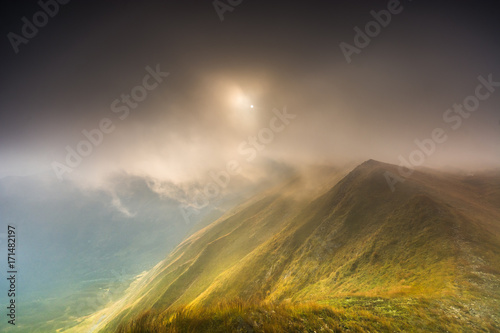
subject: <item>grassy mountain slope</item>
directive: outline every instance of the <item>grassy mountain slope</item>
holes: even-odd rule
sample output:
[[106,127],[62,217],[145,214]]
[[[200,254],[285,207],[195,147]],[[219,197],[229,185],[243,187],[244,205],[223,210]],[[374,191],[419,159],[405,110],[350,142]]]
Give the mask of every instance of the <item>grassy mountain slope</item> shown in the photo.
[[[382,173],[391,166],[368,162],[356,169],[330,191],[307,207],[286,227],[234,269],[221,277],[215,284],[194,302],[206,303],[223,295],[247,297],[258,292],[272,300],[315,300],[334,295],[352,294],[369,295],[420,294],[441,296],[467,292],[474,289],[483,290],[493,287],[489,282],[498,281],[499,237],[498,209],[472,194],[468,184],[457,186],[457,179],[442,178],[439,185],[434,185],[440,175],[418,172],[394,193],[390,192]],[[473,267],[481,261],[481,267]],[[250,273],[253,279],[245,279]]]
[[[500,214],[499,175],[460,176],[429,170],[417,171],[403,183],[398,184],[395,192],[391,192],[384,176],[386,170],[398,174],[395,166],[370,160],[357,167],[320,197],[301,195],[304,185],[298,177],[279,189],[269,192],[188,238],[165,260],[149,273],[143,287],[131,292],[125,306],[116,309],[116,314],[99,326],[107,325],[104,331],[115,331],[120,323],[127,322],[147,310],[156,320],[185,304],[191,309],[217,307],[221,300],[242,299],[247,308],[260,304],[293,304],[314,301],[329,306],[344,307],[348,299],[395,299],[395,313],[404,313],[413,298],[421,299],[415,307],[417,314],[425,302],[432,302],[446,314],[451,307],[460,313],[446,322],[462,319],[475,329],[497,325],[500,294]],[[412,319],[388,322],[394,330],[398,324],[411,326]],[[441,317],[424,314],[426,322],[439,323]],[[370,309],[370,301],[364,300],[359,309]],[[297,311],[291,308],[284,312],[289,319]],[[451,324],[452,330],[462,324]]]

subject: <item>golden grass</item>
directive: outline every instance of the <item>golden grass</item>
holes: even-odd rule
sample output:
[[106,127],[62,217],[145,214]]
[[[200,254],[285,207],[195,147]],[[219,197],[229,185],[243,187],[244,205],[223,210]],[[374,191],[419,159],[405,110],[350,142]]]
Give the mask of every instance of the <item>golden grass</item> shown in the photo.
[[163,312],[147,311],[127,323],[122,323],[118,328],[118,333],[150,333],[249,332],[394,332],[401,331],[424,332],[456,332],[497,331],[498,327],[482,318],[474,318],[470,316],[459,318],[451,310],[461,309],[459,305],[450,300],[428,299],[388,299],[364,297],[348,297],[332,300],[329,304],[309,303],[283,303],[275,304],[267,302],[245,301],[238,299],[219,302],[209,307],[183,306]]

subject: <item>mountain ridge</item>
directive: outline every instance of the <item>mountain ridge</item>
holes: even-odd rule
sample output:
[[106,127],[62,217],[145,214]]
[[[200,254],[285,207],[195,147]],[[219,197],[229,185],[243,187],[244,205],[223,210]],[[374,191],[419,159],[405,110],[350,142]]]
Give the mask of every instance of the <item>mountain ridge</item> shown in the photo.
[[397,172],[397,166],[372,160],[368,160],[356,167],[322,195],[303,198],[280,194],[300,190],[299,180],[292,181],[230,215],[223,217],[186,239],[149,276],[149,282],[143,289],[135,291],[136,299],[120,311],[120,315],[108,321],[104,331],[113,331],[122,322],[126,322],[145,311],[172,311],[179,306],[204,307],[213,305],[222,299],[256,300],[273,303],[292,302],[327,302],[338,297],[423,297],[433,299],[449,297],[466,300],[470,305],[482,295],[490,294],[493,305],[498,306],[500,274],[494,267],[499,267],[500,240],[500,210],[491,203],[500,199],[496,190],[497,178],[489,179],[491,185],[478,196],[478,185],[471,181],[479,178],[464,177],[431,170],[416,170],[393,194],[383,175],[386,171]]

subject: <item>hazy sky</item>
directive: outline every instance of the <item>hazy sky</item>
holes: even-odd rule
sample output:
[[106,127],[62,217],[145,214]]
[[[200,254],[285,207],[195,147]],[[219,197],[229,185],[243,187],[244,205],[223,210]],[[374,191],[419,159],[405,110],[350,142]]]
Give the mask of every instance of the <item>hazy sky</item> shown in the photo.
[[[50,171],[55,177],[54,162],[66,165],[67,146],[77,151],[79,142],[86,139],[82,131],[98,128],[103,119],[109,133],[93,137],[100,142],[71,172],[63,175],[91,182],[117,170],[176,181],[202,177],[210,170],[225,170],[229,161],[236,160],[245,171],[253,170],[268,159],[294,163],[342,163],[372,158],[398,164],[400,155],[407,159],[417,147],[414,141],[428,139],[435,128],[441,128],[447,136],[424,161],[424,166],[487,167],[500,166],[500,87],[479,88],[483,100],[468,98],[468,102],[480,101],[477,110],[457,119],[458,113],[450,111],[447,122],[442,118],[450,108],[476,93],[480,77],[500,82],[499,11],[493,1],[401,1],[399,5],[389,1],[243,1],[220,14],[211,1],[72,1],[59,7],[35,35],[14,47],[11,32],[22,38],[24,17],[32,24],[34,15],[44,23],[37,1],[9,1],[4,4],[2,23],[0,113],[0,177]],[[370,41],[351,55],[349,64],[340,46],[342,42],[355,46],[355,26],[363,31],[374,16],[369,12],[387,10],[388,6],[395,11],[386,27],[371,31]],[[295,118],[272,120],[285,109]],[[120,100],[133,92],[141,102]],[[165,74],[150,75],[158,69]]]

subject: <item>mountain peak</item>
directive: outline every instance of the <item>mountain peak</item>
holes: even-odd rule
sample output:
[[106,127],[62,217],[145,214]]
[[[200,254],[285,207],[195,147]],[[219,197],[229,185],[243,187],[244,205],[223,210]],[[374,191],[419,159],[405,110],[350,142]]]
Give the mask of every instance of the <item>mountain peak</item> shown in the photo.
[[359,165],[359,166],[363,166],[368,167],[366,166],[375,167],[380,167],[385,166],[383,167],[392,166],[392,164],[390,164],[378,161],[373,159],[369,159]]
[[364,162],[361,164],[374,164],[381,163],[381,162],[371,159],[369,159]]

